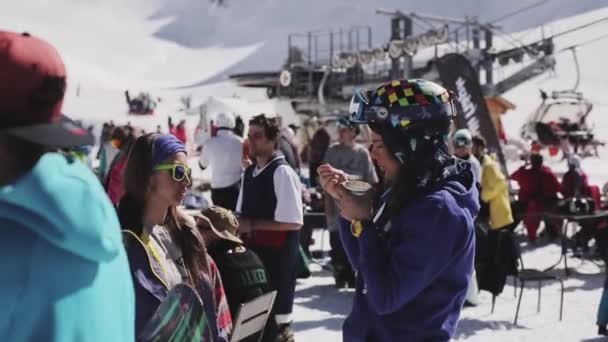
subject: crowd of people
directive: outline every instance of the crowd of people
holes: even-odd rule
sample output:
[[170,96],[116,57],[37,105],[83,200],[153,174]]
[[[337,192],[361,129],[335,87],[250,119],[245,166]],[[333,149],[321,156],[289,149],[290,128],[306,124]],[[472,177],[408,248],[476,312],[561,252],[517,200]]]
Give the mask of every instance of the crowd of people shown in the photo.
[[[131,125],[119,126],[111,122],[103,125],[97,155],[99,164],[94,173],[81,157],[96,143],[92,134],[60,113],[67,82],[64,64],[56,50],[43,40],[24,34],[0,32],[0,74],[11,79],[11,86],[0,88],[2,128],[0,139],[1,160],[5,163],[1,172],[1,216],[10,238],[3,240],[2,261],[20,260],[2,263],[2,270],[9,273],[0,330],[1,340],[77,340],[130,341],[139,336],[171,289],[180,284],[189,284],[202,300],[211,341],[230,341],[232,322],[242,304],[272,290],[277,290],[277,299],[263,337],[265,341],[293,341],[293,333],[290,328],[295,282],[295,265],[299,242],[298,231],[303,222],[300,179],[279,151],[280,129],[276,120],[259,114],[249,122],[247,162],[242,158],[243,140],[233,133],[235,119],[226,113],[216,138],[220,146],[214,147],[212,140],[203,148],[200,165],[213,167],[212,197],[217,204],[191,214],[183,209],[182,202],[192,183],[192,171],[189,167],[184,121],[174,127],[169,121],[170,134],[148,133]],[[236,155],[236,165],[218,158],[213,148],[232,148],[229,154],[218,152],[221,157]],[[226,169],[234,166],[238,172],[223,174]]]
[[202,169],[211,168],[211,200],[214,205],[190,215],[185,213],[180,206],[193,183],[183,131],[183,121],[175,127],[169,119],[169,134],[158,133],[148,134],[131,126],[116,126],[111,123],[103,125],[97,174],[118,214],[132,271],[141,273],[134,277],[136,304],[136,331],[142,331],[168,290],[181,283],[187,283],[199,290],[203,302],[213,302],[216,310],[207,310],[206,316],[217,323],[211,335],[227,341],[231,331],[231,319],[237,315],[240,305],[272,290],[278,290],[273,315],[265,331],[265,341],[290,341],[294,338],[290,326],[296,275],[296,259],[299,249],[299,230],[303,222],[302,189],[295,165],[289,163],[280,146],[288,146],[292,157],[298,157],[293,143],[281,131],[277,121],[262,114],[251,119],[246,140],[238,135],[235,115],[229,112],[218,114],[215,119],[216,131],[200,149],[198,166]]
[[[448,341],[453,336],[463,305],[478,305],[477,293],[484,288],[498,295],[510,270],[496,253],[522,220],[530,244],[536,244],[539,227],[547,210],[580,209],[579,201],[588,197],[599,208],[599,189],[590,185],[577,157],[568,158],[569,170],[560,182],[539,154],[532,154],[510,178],[486,147],[485,139],[462,129],[450,134],[457,110],[451,94],[439,84],[419,79],[390,81],[371,90],[356,90],[347,115],[337,119],[337,141],[333,145],[326,126],[320,124],[305,150],[296,144],[297,125],[282,127],[277,119],[260,113],[249,120],[246,133],[242,119],[229,112],[216,114],[214,134],[200,148],[198,167],[211,169],[211,206],[189,212],[181,205],[193,182],[185,123],[169,124],[169,133],[148,133],[130,125],[104,124],[98,143],[98,167],[93,171],[81,158],[96,141],[91,133],[61,114],[67,79],[64,65],[57,51],[45,41],[27,34],[0,32],[0,74],[10,82],[0,83],[0,217],[6,231],[0,247],[0,272],[5,276],[0,315],[0,340],[15,341],[45,340],[130,341],[137,339],[173,288],[186,283],[200,297],[207,323],[206,337],[211,341],[229,341],[241,305],[273,290],[277,296],[262,336],[250,336],[248,340],[287,342],[296,340],[291,325],[304,215],[303,184],[324,190],[323,206],[330,237],[332,268],[336,286],[355,288],[353,307],[343,326],[343,341]],[[593,238],[603,247],[606,240],[600,232],[606,222],[592,221],[573,240],[583,248]],[[597,316],[601,334],[608,323],[608,284]],[[550,237],[560,235],[559,224],[544,219],[544,230]],[[371,129],[369,147],[356,142],[363,126]],[[509,178],[519,183],[518,200],[512,201]],[[310,177],[303,182],[302,158],[310,167]],[[349,184],[369,184],[368,190],[357,190]]]

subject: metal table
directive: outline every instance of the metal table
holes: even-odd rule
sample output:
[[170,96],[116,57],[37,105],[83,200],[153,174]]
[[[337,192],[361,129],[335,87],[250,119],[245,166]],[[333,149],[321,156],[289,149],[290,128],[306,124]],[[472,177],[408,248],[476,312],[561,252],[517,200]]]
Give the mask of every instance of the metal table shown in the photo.
[[544,270],[545,271],[553,269],[560,264],[563,259],[566,276],[569,276],[570,272],[567,263],[567,256],[568,228],[573,227],[576,231],[576,225],[582,222],[604,218],[608,218],[608,210],[600,210],[590,214],[567,214],[552,212],[543,213],[545,219],[562,220],[561,243],[561,252],[559,260],[553,265]]

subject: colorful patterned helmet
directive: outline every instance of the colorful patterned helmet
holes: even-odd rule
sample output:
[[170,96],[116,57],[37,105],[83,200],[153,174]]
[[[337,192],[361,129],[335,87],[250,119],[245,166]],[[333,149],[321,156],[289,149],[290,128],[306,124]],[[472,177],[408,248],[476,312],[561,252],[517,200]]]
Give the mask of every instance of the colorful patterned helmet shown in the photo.
[[449,132],[450,124],[455,114],[455,107],[448,91],[441,86],[433,82],[421,79],[410,79],[408,80],[396,80],[383,84],[373,91],[357,90],[353,96],[349,109],[351,121],[359,123],[366,123],[374,130],[380,133],[385,130],[399,130],[403,135],[418,137],[443,135]]
[[[447,140],[451,122],[456,114],[455,106],[448,91],[441,86],[433,82],[421,79],[391,81],[380,86],[375,90],[357,90],[353,96],[349,109],[351,122],[368,124],[371,129],[382,136],[389,149],[402,164],[406,164],[419,161],[425,158],[436,158],[436,150],[447,151]],[[446,156],[447,152],[439,154]]]

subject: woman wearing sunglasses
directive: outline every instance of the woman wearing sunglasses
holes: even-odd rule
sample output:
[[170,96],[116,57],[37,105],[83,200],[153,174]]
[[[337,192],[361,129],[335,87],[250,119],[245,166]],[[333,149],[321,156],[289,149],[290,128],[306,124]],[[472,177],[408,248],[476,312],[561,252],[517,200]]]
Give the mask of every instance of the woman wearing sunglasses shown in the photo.
[[323,187],[336,200],[342,216],[352,223],[340,226],[340,235],[350,261],[357,273],[356,292],[352,310],[343,326],[344,342],[423,341],[448,341],[454,333],[473,269],[474,249],[474,219],[479,209],[478,194],[470,164],[449,155],[447,142],[450,124],[455,113],[449,93],[441,86],[425,80],[400,80],[381,85],[376,90],[356,93],[351,106],[351,121],[368,124],[372,130],[372,158],[377,162],[388,187],[379,197],[370,192],[358,196],[350,194],[342,184],[348,179],[346,173],[329,165],[322,165],[319,170]]
[[209,331],[213,341],[225,341],[231,328],[231,319],[229,314],[217,313],[219,306],[227,307],[226,298],[217,299],[224,305],[218,305],[210,281],[215,275],[210,274],[210,259],[207,254],[203,240],[196,228],[193,218],[178,209],[178,208],[191,184],[191,171],[187,164],[186,146],[172,135],[147,134],[137,139],[129,155],[124,176],[125,194],[120,202],[118,213],[121,225],[124,230],[125,243],[136,290],[136,332],[140,332],[170,290],[179,283],[186,283],[196,289],[204,304],[206,316],[209,322],[218,322],[209,326]]

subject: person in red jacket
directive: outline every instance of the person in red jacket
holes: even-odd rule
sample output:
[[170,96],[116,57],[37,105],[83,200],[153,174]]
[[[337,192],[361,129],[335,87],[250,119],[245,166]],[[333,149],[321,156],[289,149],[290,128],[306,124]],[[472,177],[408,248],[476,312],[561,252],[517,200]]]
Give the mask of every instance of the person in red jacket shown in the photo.
[[130,149],[137,136],[139,136],[138,131],[129,126],[116,127],[112,137],[112,145],[119,150],[118,154],[114,158],[109,168],[109,170],[104,183],[104,187],[113,205],[117,207],[121,199],[125,192],[123,182],[124,173]]
[[[519,199],[522,203],[525,210],[525,215],[523,221],[525,227],[528,233],[528,238],[531,243],[536,243],[537,231],[540,224],[542,212],[549,210],[556,204],[560,190],[560,183],[552,170],[548,167],[543,165],[543,156],[535,153],[530,156],[529,163],[521,167],[511,175],[511,179],[515,180],[519,185]],[[553,236],[558,234],[556,228],[549,222],[545,222],[546,231]]]
[[185,124],[186,124],[185,120],[181,120],[177,126],[176,126],[174,135],[183,143],[186,144],[187,142],[187,135],[186,128]]
[[[561,187],[561,192],[564,198],[592,198],[596,208],[601,207],[601,201],[598,187],[589,185],[587,174],[582,169],[580,164],[581,162],[579,156],[573,155],[568,158],[568,170],[563,177]],[[595,237],[597,242],[598,228],[606,224],[603,220],[586,220],[580,223],[581,228],[572,238],[575,243],[576,248],[581,248],[584,254],[589,251],[589,241]]]

